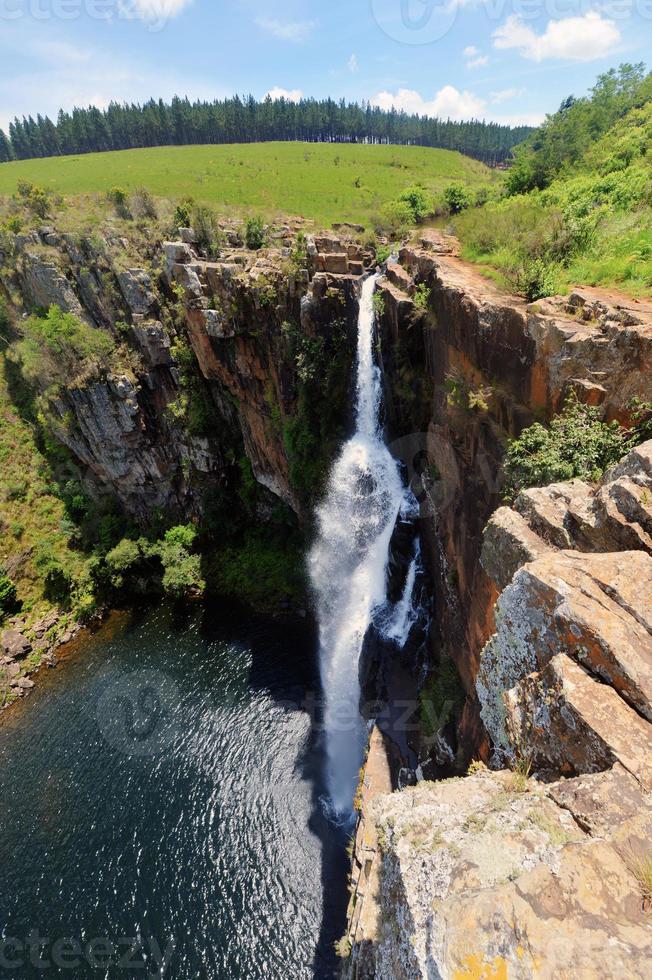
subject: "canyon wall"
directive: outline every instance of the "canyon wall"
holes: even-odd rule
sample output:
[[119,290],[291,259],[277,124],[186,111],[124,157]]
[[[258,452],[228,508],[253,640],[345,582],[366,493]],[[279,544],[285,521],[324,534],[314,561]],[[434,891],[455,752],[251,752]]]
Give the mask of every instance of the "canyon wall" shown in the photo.
[[313,453],[323,452],[325,466],[347,424],[347,399],[355,342],[358,279],[374,257],[355,242],[332,237],[312,238],[297,252],[298,226],[277,228],[269,247],[256,252],[244,248],[238,234],[231,231],[218,260],[202,257],[191,230],[184,230],[185,241],[127,241],[108,232],[86,239],[59,233],[50,226],[14,238],[1,257],[3,292],[14,301],[16,315],[54,304],[113,336],[118,346],[110,370],[91,370],[44,394],[53,435],[69,449],[91,492],[114,494],[128,513],[146,525],[154,508],[181,515],[201,516],[206,493],[227,482],[235,458],[247,457],[257,481],[303,518],[310,487],[300,472],[302,445],[295,446],[295,474],[292,470],[292,425],[300,413],[301,389],[310,387],[309,371],[320,371],[322,426],[319,431],[298,432],[295,442],[322,441]]
[[455,663],[467,694],[457,727],[462,761],[485,759],[496,772],[476,760],[468,775],[387,795],[378,776],[388,755],[382,742],[372,737],[353,858],[349,928],[343,944],[345,978],[508,977],[645,977],[652,966],[649,876],[652,821],[652,441],[635,448],[596,485],[577,480],[522,492],[510,507],[502,506],[501,465],[507,440],[536,420],[549,420],[573,390],[580,401],[603,408],[605,418],[630,421],[633,399],[652,400],[652,306],[590,289],[532,305],[501,294],[454,255],[455,243],[437,235],[417,248],[404,248],[384,282],[383,344],[390,424],[421,501],[421,524],[436,595],[435,657]]

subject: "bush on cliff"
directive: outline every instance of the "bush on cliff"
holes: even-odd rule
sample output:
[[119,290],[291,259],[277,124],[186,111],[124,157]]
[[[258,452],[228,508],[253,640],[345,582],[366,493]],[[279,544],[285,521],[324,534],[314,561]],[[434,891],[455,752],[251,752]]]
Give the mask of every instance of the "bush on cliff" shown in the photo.
[[245,224],[244,237],[247,248],[251,250],[259,250],[264,246],[266,239],[265,227],[262,217],[256,216],[248,219]]
[[63,312],[57,305],[52,305],[44,317],[32,316],[22,324],[23,339],[16,344],[13,350],[21,366],[22,373],[26,381],[42,390],[54,385],[66,384],[92,370],[108,366],[110,355],[116,345],[113,338],[102,330],[93,328],[71,313]]
[[553,418],[548,429],[537,422],[525,430],[520,437],[510,442],[504,465],[504,494],[507,501],[513,501],[521,491],[530,487],[539,487],[576,478],[592,482],[597,481],[606,470],[617,463],[631,448],[634,436],[615,422],[605,423],[600,419],[600,409],[580,403],[574,393],[568,399],[562,412]]
[[0,568],[0,621],[9,613],[13,611],[16,607],[17,593],[16,587],[10,578]]
[[102,568],[98,569],[100,584],[119,591],[124,590],[135,592],[147,591],[156,592],[162,590],[170,598],[179,599],[201,595],[204,591],[205,585],[201,569],[201,556],[193,551],[197,538],[197,529],[191,525],[181,525],[169,529],[161,539],[153,542],[142,537],[136,540],[125,538],[106,554]]

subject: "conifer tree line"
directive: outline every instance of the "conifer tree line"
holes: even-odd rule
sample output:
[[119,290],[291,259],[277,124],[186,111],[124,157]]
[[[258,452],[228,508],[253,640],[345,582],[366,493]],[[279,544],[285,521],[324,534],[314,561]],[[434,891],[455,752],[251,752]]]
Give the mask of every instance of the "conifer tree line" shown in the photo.
[[365,102],[361,104],[331,100],[303,99],[297,103],[284,99],[258,101],[251,96],[243,98],[236,96],[222,101],[205,102],[176,97],[168,104],[162,100],[130,105],[113,102],[104,111],[96,107],[76,108],[71,113],[60,111],[56,124],[46,116],[16,118],[10,125],[8,136],[0,129],[0,161],[153,146],[277,141],[289,141],[409,144],[457,150],[493,166],[509,159],[513,147],[524,140],[533,130],[528,127],[514,127],[478,120],[460,122],[426,117],[395,110],[384,110]]

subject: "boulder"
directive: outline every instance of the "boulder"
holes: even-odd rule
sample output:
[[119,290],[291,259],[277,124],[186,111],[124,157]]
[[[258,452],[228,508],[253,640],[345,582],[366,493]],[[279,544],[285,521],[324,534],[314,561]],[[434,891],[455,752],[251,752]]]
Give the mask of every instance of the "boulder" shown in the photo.
[[8,629],[3,631],[0,637],[0,644],[6,657],[13,659],[21,659],[28,655],[32,650],[32,646],[29,640],[21,633],[14,629]]

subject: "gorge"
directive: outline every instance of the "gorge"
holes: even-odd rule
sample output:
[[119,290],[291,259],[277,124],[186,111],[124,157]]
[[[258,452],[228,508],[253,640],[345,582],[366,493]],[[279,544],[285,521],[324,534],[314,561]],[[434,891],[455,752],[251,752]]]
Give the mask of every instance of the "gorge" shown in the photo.
[[[376,279],[377,250],[349,228],[306,236],[300,222],[275,228],[268,247],[251,252],[227,225],[222,255],[209,257],[185,227],[176,240],[123,240],[110,230],[81,241],[48,225],[15,238],[3,264],[3,286],[15,313],[53,302],[116,339],[110,363],[84,363],[84,371],[52,389],[39,378],[40,411],[90,497],[112,496],[141,532],[158,510],[211,525],[202,562],[208,581],[212,550],[224,583],[227,550],[237,552],[253,524],[289,545],[313,543],[309,562],[319,619],[327,769],[302,799],[329,792],[338,815],[357,805],[348,926],[338,945],[347,978],[505,975],[528,978],[544,954],[554,974],[645,975],[651,958],[645,899],[628,853],[643,861],[650,832],[650,644],[652,448],[646,441],[594,482],[577,479],[525,490],[506,506],[500,479],[506,443],[538,420],[554,419],[572,391],[582,405],[599,406],[605,419],[631,424],[631,401],[652,399],[652,309],[648,303],[589,288],[532,303],[507,295],[458,258],[455,239],[431,230],[405,246]],[[244,727],[223,737],[228,745],[261,737],[247,725],[259,720],[290,779],[307,736],[303,726],[284,744],[281,719],[246,700]],[[406,740],[392,739],[390,724],[372,728],[366,765],[355,793],[366,738],[358,702],[378,703],[378,717],[396,700],[414,703]],[[291,618],[307,610],[307,592],[282,588],[280,609]],[[142,553],[121,574],[144,589],[151,571]],[[34,651],[42,641],[24,614],[10,622]],[[9,684],[25,671],[7,646],[2,666]],[[210,408],[209,423],[197,428],[188,409],[194,398]],[[311,844],[302,881],[314,883],[318,849]],[[301,938],[295,975],[315,968]],[[298,839],[282,823],[264,844]],[[199,679],[213,661],[194,652],[190,658]],[[335,867],[340,839],[321,825]],[[298,666],[310,664],[308,640],[295,655]],[[393,793],[409,771],[419,785]],[[604,945],[613,950],[611,974],[604,973]],[[349,399],[357,355],[356,413]],[[329,943],[340,913],[336,908],[326,933]],[[331,470],[323,500],[315,491]],[[38,693],[24,705],[39,714]],[[315,504],[318,517],[314,539],[309,530]],[[257,816],[245,791],[247,818]],[[320,899],[311,891],[311,915]],[[320,963],[317,976],[335,969]]]

